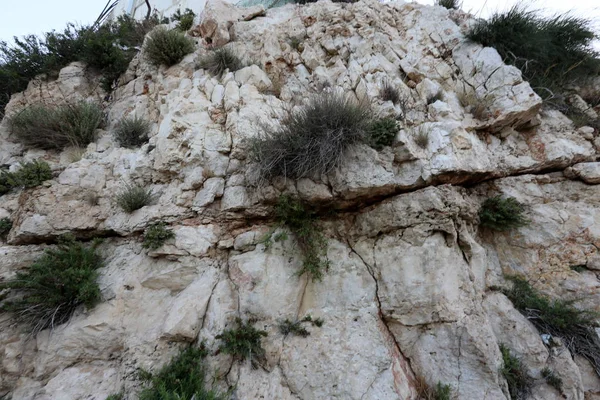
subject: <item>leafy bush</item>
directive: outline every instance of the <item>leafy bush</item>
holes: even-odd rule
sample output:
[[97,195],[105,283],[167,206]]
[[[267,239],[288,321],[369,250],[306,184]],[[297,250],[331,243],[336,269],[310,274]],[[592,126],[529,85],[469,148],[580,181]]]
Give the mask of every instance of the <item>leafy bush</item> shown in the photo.
[[519,400],[522,399],[526,399],[531,390],[532,380],[527,374],[524,367],[519,359],[513,356],[508,348],[502,344],[500,344],[500,349],[503,359],[503,363],[500,371],[507,382],[511,399]]
[[253,366],[257,366],[264,357],[265,353],[261,343],[262,338],[267,336],[267,332],[257,329],[252,326],[251,321],[244,323],[240,318],[236,318],[236,328],[226,330],[215,337],[223,343],[219,346],[219,350],[234,357],[234,359],[243,360],[249,359]]
[[542,97],[547,99],[557,95],[567,86],[600,73],[600,60],[597,52],[593,50],[592,44],[596,36],[588,20],[564,14],[551,17],[543,17],[519,5],[515,5],[509,11],[494,14],[489,20],[477,23],[467,34],[468,38],[485,46],[495,47],[505,61],[518,67],[537,93]]
[[166,224],[163,222],[159,222],[152,225],[145,230],[144,235],[143,247],[149,249],[154,250],[160,247],[168,240],[175,237],[174,232],[170,229],[166,228]]
[[0,310],[12,312],[16,320],[30,325],[33,335],[47,328],[52,328],[67,321],[73,313],[81,304],[89,308],[94,306],[101,298],[100,290],[96,282],[98,275],[98,270],[102,265],[102,260],[95,250],[97,241],[89,248],[71,238],[64,238],[56,249],[48,250],[26,270],[17,272],[16,277],[12,280],[0,284],[0,289],[7,288],[14,289],[16,294],[3,302],[0,306]]
[[157,374],[149,376],[150,386],[142,391],[139,396],[139,400],[181,400],[185,399],[208,400],[225,400],[226,396],[213,389],[207,388],[205,382],[207,374],[206,368],[203,364],[203,360],[206,356],[207,352],[202,344],[200,347],[191,347],[184,350],[168,364],[163,367]]
[[185,32],[191,29],[193,25],[195,16],[196,14],[190,9],[187,7],[183,13],[178,8],[171,18],[171,21],[178,21],[176,29],[180,31]]
[[546,334],[560,338],[573,355],[579,355],[587,359],[595,369],[596,373],[600,376],[600,340],[595,332],[597,313],[585,310],[578,310],[573,305],[576,301],[550,300],[540,294],[525,280],[519,277],[512,276],[506,278],[512,281],[512,288],[503,292],[513,303],[516,309],[520,311],[527,319],[533,323],[541,334]]
[[200,59],[198,65],[199,68],[207,70],[210,75],[220,77],[227,70],[234,72],[242,68],[243,64],[241,60],[234,51],[226,47],[225,47],[214,50],[211,51]]
[[5,217],[5,218],[0,219],[0,238],[5,238],[8,234],[12,228],[12,222],[9,218]]
[[344,153],[351,145],[367,141],[369,128],[371,127],[370,108],[366,102],[359,103],[344,95],[325,92],[311,99],[308,104],[296,112],[291,112],[282,118],[277,127],[264,127],[262,134],[250,141],[250,158],[258,164],[261,177],[266,180],[278,176],[284,176],[294,179],[328,173],[339,165]]
[[563,385],[562,379],[558,376],[553,371],[546,367],[541,371],[542,377],[544,377],[546,382],[551,386],[552,386],[560,392],[562,391],[562,383]]
[[511,197],[503,198],[499,195],[485,200],[479,212],[480,221],[480,225],[486,227],[496,230],[507,230],[527,225],[529,221],[524,215],[525,207],[515,199]]
[[369,145],[377,150],[381,150],[384,146],[391,146],[395,138],[398,131],[398,126],[396,120],[393,118],[384,118],[373,121],[368,130],[368,141]]
[[20,187],[24,187],[28,188],[37,186],[47,180],[52,179],[52,172],[50,166],[44,161],[36,160],[21,165],[20,169],[13,173],[5,171],[0,171],[0,195],[4,194],[14,188]]
[[168,30],[164,28],[157,28],[150,34],[144,47],[144,53],[147,60],[152,64],[156,66],[164,65],[171,66],[178,63],[188,54],[195,50],[195,46],[193,41],[182,33],[176,30]]
[[278,201],[275,208],[275,214],[280,226],[285,226],[291,230],[295,237],[298,243],[304,259],[302,269],[296,274],[301,275],[307,272],[313,281],[318,281],[322,280],[323,274],[329,267],[330,263],[326,258],[327,241],[316,225],[316,217],[314,213],[306,208],[299,200],[284,195],[279,197]]
[[40,37],[29,35],[22,38],[15,38],[13,46],[0,40],[0,113],[2,113],[12,94],[24,90],[31,79],[41,74],[55,77],[61,68],[74,61],[82,61],[103,75],[102,87],[109,92],[114,80],[127,69],[129,63],[144,39],[145,34],[159,22],[156,16],[139,22],[128,16],[122,15],[114,21],[98,26],[84,26],[80,27],[70,24],[61,32],[52,31]]
[[128,118],[121,120],[115,130],[114,135],[116,142],[122,147],[132,148],[141,146],[147,142],[151,126],[149,122],[136,116],[132,118]]
[[310,335],[310,333],[302,324],[308,322],[314,326],[321,327],[324,322],[321,318],[313,319],[309,314],[303,318],[304,319],[292,321],[287,318],[279,324],[279,328],[280,332],[284,335],[293,334],[299,336],[306,337]]
[[51,149],[61,150],[69,146],[84,147],[95,140],[95,130],[103,123],[104,115],[98,104],[83,101],[75,104],[52,107],[41,105],[31,106],[12,116],[8,120],[11,133],[24,145],[32,148]]
[[145,187],[126,183],[123,188],[115,197],[115,203],[127,213],[131,213],[145,206],[153,203],[155,199],[155,195],[153,194],[151,189],[146,189]]
[[449,10],[454,9],[458,9],[461,7],[462,3],[458,0],[436,0],[436,5],[444,7]]

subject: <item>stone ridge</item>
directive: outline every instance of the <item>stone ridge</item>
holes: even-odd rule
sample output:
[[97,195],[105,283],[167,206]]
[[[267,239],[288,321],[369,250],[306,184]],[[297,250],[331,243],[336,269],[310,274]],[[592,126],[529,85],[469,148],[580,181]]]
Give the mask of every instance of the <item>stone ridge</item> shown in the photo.
[[[67,232],[84,241],[99,236],[107,238],[99,247],[105,261],[99,281],[104,301],[91,310],[82,309],[66,324],[30,337],[4,313],[0,315],[0,396],[16,399],[103,399],[121,391],[134,400],[140,388],[139,368],[155,371],[189,343],[205,342],[210,350],[207,364],[222,389],[233,385],[237,399],[347,399],[351,400],[418,399],[417,380],[451,385],[454,400],[510,400],[501,369],[500,343],[521,359],[534,382],[531,399],[600,399],[600,379],[586,360],[571,356],[565,346],[547,347],[535,328],[496,287],[504,285],[503,274],[520,274],[551,298],[581,299],[581,307],[600,311],[598,272],[600,267],[600,169],[597,132],[575,129],[572,122],[557,111],[547,110],[517,69],[504,64],[496,51],[466,41],[462,33],[474,21],[465,13],[400,1],[385,3],[369,0],[348,4],[326,1],[268,9],[238,9],[219,0],[209,0],[200,18],[198,48],[173,67],[154,68],[138,55],[110,97],[98,87],[99,78],[78,62],[63,68],[55,81],[34,80],[6,106],[7,116],[37,102],[55,104],[83,99],[103,101],[109,123],[78,161],[72,162],[72,150],[56,153],[22,148],[10,135],[6,118],[0,124],[0,164],[16,168],[19,162],[42,158],[51,165],[56,177],[43,186],[5,194],[0,201],[0,218],[10,217],[14,224],[5,242],[0,241],[0,280],[12,278]],[[341,166],[330,174],[292,181],[281,178],[257,184],[257,168],[248,159],[248,139],[257,136],[263,123],[277,123],[279,116],[323,90],[338,90],[357,99],[369,99],[377,116],[399,118],[401,128],[393,144],[379,151],[362,144],[348,151]],[[322,212],[319,228],[327,238],[329,269],[320,283],[297,274],[303,258],[292,235],[267,246],[264,239],[276,224],[270,215],[280,194],[293,194]],[[263,340],[267,359],[258,370],[217,351],[216,337],[238,317],[251,318],[270,335]],[[525,203],[531,224],[506,234],[478,229],[478,209],[485,198],[499,193]],[[216,79],[195,65],[214,43],[230,47],[250,65]],[[136,115],[153,123],[149,142],[138,149],[119,148],[111,135],[120,118]],[[126,215],[112,200],[125,181],[143,185],[158,195],[157,202]],[[167,221],[176,237],[151,253],[143,250],[140,235],[152,222]],[[310,315],[326,322],[307,337],[281,335],[277,323]],[[460,104],[466,89],[485,101],[486,118],[475,118],[472,106]],[[379,99],[383,81],[396,86],[405,100],[403,106]],[[540,372],[547,366],[563,379],[562,393],[546,383]],[[429,137],[425,146],[418,145],[416,137],[424,129]]]

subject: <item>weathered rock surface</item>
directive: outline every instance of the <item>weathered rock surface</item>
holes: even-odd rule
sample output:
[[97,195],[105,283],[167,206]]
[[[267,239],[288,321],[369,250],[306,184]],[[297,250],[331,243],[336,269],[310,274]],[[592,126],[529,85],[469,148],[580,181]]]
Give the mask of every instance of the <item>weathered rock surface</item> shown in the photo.
[[[134,400],[141,385],[137,369],[157,370],[188,344],[204,341],[209,348],[208,366],[220,374],[220,386],[234,386],[237,399],[417,399],[416,378],[452,386],[453,399],[501,400],[510,398],[501,368],[501,342],[522,360],[534,382],[532,399],[586,399],[600,396],[600,380],[586,360],[573,357],[564,346],[549,349],[533,325],[494,287],[504,284],[503,274],[521,274],[548,296],[576,300],[581,307],[600,311],[600,175],[595,132],[582,135],[563,114],[541,108],[541,102],[517,69],[504,65],[495,50],[466,42],[455,20],[470,18],[438,7],[364,0],[351,4],[325,2],[268,9],[244,10],[213,0],[205,7],[200,24],[201,46],[176,66],[156,69],[136,59],[106,108],[109,123],[78,161],[69,163],[67,155],[24,148],[10,137],[6,120],[0,124],[0,164],[10,164],[41,157],[51,164],[55,177],[40,187],[7,193],[0,200],[0,217],[9,216],[14,224],[5,242],[0,244],[0,281],[26,267],[64,232],[85,240],[99,235],[108,237],[100,247],[106,265],[99,271],[103,302],[92,309],[80,309],[68,323],[30,337],[4,313],[0,314],[0,395],[15,399],[100,399],[121,391]],[[327,175],[292,181],[278,178],[257,187],[255,166],[248,161],[246,139],[257,135],[261,123],[275,122],[283,109],[301,105],[306,97],[328,86],[371,101],[375,112],[402,118],[394,144],[379,151],[360,145],[346,152],[341,167]],[[334,204],[336,212],[323,214],[318,226],[327,238],[329,269],[319,283],[297,274],[303,259],[293,235],[267,246],[264,238],[276,225],[270,217],[273,203],[283,193],[296,195],[316,208]],[[15,112],[30,103],[97,98],[95,78],[77,62],[62,70],[57,81],[33,81],[25,92],[14,96],[6,111]],[[216,337],[238,317],[250,318],[270,335],[263,340],[267,361],[257,369],[218,353]],[[505,234],[478,229],[478,211],[483,199],[499,193],[512,196],[526,205],[531,224]],[[217,78],[195,68],[195,60],[211,46],[226,43],[254,64]],[[139,114],[153,123],[149,143],[137,149],[118,148],[110,131],[121,117]],[[153,189],[155,203],[127,215],[114,204],[113,195],[128,181]],[[140,234],[150,224],[162,220],[169,224],[176,236],[155,251],[142,250]],[[323,327],[309,327],[310,337],[282,336],[277,326],[283,319],[299,319],[307,315],[325,320]],[[466,85],[487,102],[490,115],[483,121],[470,114],[458,97]],[[384,79],[396,86],[405,98],[405,108],[380,100],[378,91]],[[564,380],[561,393],[544,382],[540,372],[548,366]],[[428,133],[427,145],[421,148],[414,140],[420,128]],[[302,45],[291,47],[289,37],[299,38]]]

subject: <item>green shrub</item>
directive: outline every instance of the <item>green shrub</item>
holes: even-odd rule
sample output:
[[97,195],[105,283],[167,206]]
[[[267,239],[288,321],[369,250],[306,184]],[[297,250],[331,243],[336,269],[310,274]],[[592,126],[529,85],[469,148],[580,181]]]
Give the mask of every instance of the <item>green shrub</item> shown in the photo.
[[374,120],[369,127],[368,132],[369,139],[368,140],[369,145],[377,150],[381,150],[383,147],[392,145],[398,131],[397,121],[393,118],[384,118],[382,119]]
[[52,179],[52,172],[50,166],[45,161],[35,160],[21,165],[21,168],[15,172],[9,172],[4,170],[0,171],[0,195],[2,195],[14,188],[20,187],[24,187],[28,188],[37,186],[47,180]]
[[450,10],[453,9],[459,9],[462,5],[460,1],[458,0],[436,0],[436,5],[441,6],[445,8]]
[[551,386],[552,386],[560,392],[562,391],[562,383],[563,385],[562,379],[558,376],[553,371],[546,367],[541,371],[542,377],[544,377],[546,382]]
[[174,232],[170,229],[166,228],[166,224],[163,222],[159,222],[150,226],[145,230],[144,235],[143,247],[147,249],[155,250],[162,246],[166,241],[170,239],[175,237]]
[[149,122],[136,116],[132,118],[128,118],[121,120],[115,130],[114,135],[115,139],[120,146],[129,148],[140,147],[148,141],[151,126]]
[[129,184],[125,184],[124,188],[116,195],[115,200],[116,204],[123,209],[126,213],[131,213],[145,206],[152,204],[155,199],[155,195],[153,194],[151,189],[147,189],[142,186]]
[[115,79],[127,69],[129,63],[144,39],[145,34],[159,22],[156,16],[144,21],[137,21],[128,16],[122,15],[114,21],[98,26],[86,26],[78,27],[71,23],[61,32],[52,31],[40,37],[29,35],[22,38],[15,38],[13,45],[0,41],[0,115],[9,99],[11,94],[22,91],[26,88],[29,81],[42,73],[54,78],[61,68],[74,61],[83,61],[91,68],[96,70],[103,76],[102,87],[109,92]]
[[251,321],[244,323],[240,318],[236,318],[236,328],[226,330],[215,337],[222,342],[218,349],[223,353],[232,355],[234,359],[243,360],[249,359],[253,366],[257,366],[264,359],[265,353],[261,343],[262,338],[267,336],[267,332],[253,328]]
[[596,37],[589,20],[565,14],[548,17],[543,17],[519,5],[515,5],[509,11],[494,14],[489,20],[477,23],[467,34],[468,38],[485,46],[495,47],[504,60],[520,68],[525,78],[530,81],[534,90],[543,98],[547,99],[559,95],[567,85],[579,82],[600,73],[600,60],[597,52],[593,50],[592,44]]
[[14,115],[9,118],[9,127],[12,134],[27,147],[36,148],[61,150],[69,146],[84,147],[95,140],[95,130],[101,126],[105,115],[97,104],[83,101],[75,104],[52,107],[37,105],[31,106]]
[[368,139],[368,132],[371,125],[371,113],[369,105],[365,102],[359,103],[344,95],[325,92],[309,100],[308,104],[296,112],[291,112],[282,118],[276,127],[264,127],[262,133],[250,141],[250,158],[258,164],[261,178],[268,179],[278,176],[283,176],[294,179],[328,173],[339,165],[345,151],[351,146],[357,143],[365,143]]
[[511,197],[503,198],[499,195],[485,200],[479,212],[480,221],[480,225],[486,227],[496,230],[507,230],[524,226],[530,222],[524,215],[525,207],[515,199]]
[[600,340],[596,334],[594,329],[597,325],[596,321],[598,314],[592,311],[576,309],[573,305],[576,301],[550,300],[540,294],[524,279],[514,276],[507,277],[512,283],[512,288],[503,292],[513,303],[516,309],[520,311],[529,321],[533,323],[541,334],[546,334],[560,338],[573,355],[579,355],[587,359],[594,366],[596,373],[600,376]]
[[225,47],[214,50],[211,51],[200,59],[198,65],[199,68],[207,70],[207,72],[213,76],[221,77],[223,73],[227,70],[234,72],[242,68],[243,64],[241,60],[234,51],[226,47]]
[[178,8],[171,18],[171,21],[178,21],[176,29],[180,31],[185,32],[191,29],[193,25],[195,16],[196,14],[190,9],[187,7],[183,13]]
[[450,385],[445,385],[440,382],[438,382],[436,386],[430,386],[427,382],[423,377],[416,377],[415,387],[417,392],[417,398],[420,400],[450,400],[452,392]]
[[206,367],[202,364],[207,352],[202,344],[200,347],[191,347],[184,350],[174,359],[168,364],[163,367],[157,374],[148,376],[150,382],[150,386],[142,391],[139,396],[139,400],[181,400],[185,399],[208,400],[225,400],[227,397],[215,390],[207,387],[205,380],[207,376]]
[[307,273],[313,281],[318,281],[322,280],[324,272],[328,270],[330,264],[326,257],[327,243],[326,239],[316,225],[316,217],[314,213],[309,210],[298,200],[282,194],[279,198],[275,208],[275,214],[280,226],[286,226],[294,235],[297,241],[303,256],[303,265],[301,269],[297,274],[300,275]]
[[5,218],[0,219],[0,238],[6,238],[6,237],[12,228],[12,222],[9,218],[5,217]]
[[16,320],[28,324],[31,328],[33,334],[47,328],[51,328],[66,322],[72,314],[81,304],[89,308],[94,306],[101,298],[100,290],[96,282],[98,275],[98,270],[102,265],[102,260],[95,250],[96,243],[89,247],[69,238],[64,240],[55,248],[47,251],[28,268],[17,273],[15,278],[0,284],[0,289],[9,288],[17,293],[0,304],[0,310],[12,312]]
[[305,323],[309,323],[314,326],[321,327],[324,322],[321,318],[313,319],[309,314],[303,318],[304,319],[292,321],[286,318],[284,321],[280,322],[279,327],[280,332],[284,335],[292,334],[303,337],[306,337],[310,335],[310,332],[301,324]]
[[144,47],[144,53],[147,60],[152,64],[156,66],[164,65],[171,66],[178,63],[188,54],[195,50],[195,46],[193,41],[182,33],[176,30],[168,30],[164,28],[157,28],[150,34]]
[[508,348],[502,344],[500,344],[500,350],[502,355],[503,361],[500,371],[507,382],[511,399],[526,399],[531,391],[532,383],[532,379],[527,374],[524,367],[519,359],[513,356]]

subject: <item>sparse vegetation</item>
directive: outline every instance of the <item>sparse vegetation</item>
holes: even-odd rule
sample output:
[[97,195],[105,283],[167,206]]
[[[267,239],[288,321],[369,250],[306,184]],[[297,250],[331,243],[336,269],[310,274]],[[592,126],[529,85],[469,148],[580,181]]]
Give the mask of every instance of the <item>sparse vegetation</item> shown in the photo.
[[169,30],[159,27],[154,30],[149,36],[144,47],[144,54],[148,62],[156,66],[164,65],[171,66],[180,62],[187,54],[192,53],[195,49],[195,45],[193,41],[178,30]]
[[301,51],[301,46],[303,43],[303,39],[299,37],[295,36],[288,38],[288,42],[292,48],[293,49],[297,51]]
[[163,367],[156,375],[149,374],[145,377],[150,381],[150,386],[142,391],[139,396],[139,400],[181,400],[185,399],[208,400],[225,400],[227,396],[218,392],[218,391],[207,387],[206,383],[207,371],[203,363],[207,353],[203,344],[199,347],[190,347],[184,350],[168,364]]
[[557,100],[566,86],[583,81],[600,73],[600,61],[598,52],[593,49],[592,44],[596,37],[591,25],[590,21],[567,14],[558,15],[551,17],[543,17],[533,11],[529,11],[521,5],[515,5],[508,11],[494,14],[489,20],[477,23],[468,34],[468,38],[485,46],[495,47],[505,61],[518,67],[537,93],[543,98]]
[[596,322],[599,314],[586,310],[579,310],[572,305],[576,302],[557,299],[551,300],[541,295],[525,280],[519,277],[513,276],[507,277],[512,283],[512,288],[503,292],[513,303],[516,309],[520,311],[527,319],[533,323],[541,334],[547,334],[562,339],[563,343],[573,355],[579,355],[587,359],[595,369],[596,373],[600,376],[600,340],[595,332]]
[[416,130],[414,134],[414,139],[416,145],[424,149],[426,149],[429,143],[429,132],[425,126],[421,125],[416,128]]
[[445,8],[450,10],[453,9],[457,9],[461,8],[462,4],[463,3],[458,0],[436,0],[436,5],[441,6]]
[[509,230],[527,225],[529,221],[524,215],[525,211],[525,207],[515,199],[511,197],[504,198],[500,196],[496,196],[485,200],[479,212],[480,222],[481,226],[490,228],[496,230]]
[[241,60],[233,50],[227,47],[223,47],[218,49],[210,51],[199,60],[198,67],[206,70],[210,75],[219,77],[222,76],[225,71],[234,72],[242,68],[243,64]]
[[434,103],[439,100],[439,101],[443,100],[443,96],[444,96],[443,90],[439,89],[438,92],[427,97],[427,105],[433,104]]
[[476,93],[475,90],[469,90],[463,87],[463,90],[457,93],[458,98],[461,105],[476,118],[483,121],[487,120],[491,114],[491,97],[487,95],[485,96],[481,96]]
[[69,146],[84,147],[95,140],[95,130],[103,123],[104,115],[97,103],[82,102],[55,107],[40,105],[31,106],[9,117],[9,127],[12,134],[27,147],[51,150],[61,150]]
[[190,9],[187,7],[183,13],[178,8],[171,18],[171,21],[178,21],[176,29],[182,32],[186,32],[192,28],[194,20],[196,14]]
[[303,256],[303,265],[301,270],[297,272],[298,276],[307,273],[313,281],[318,281],[322,280],[324,273],[329,267],[329,262],[326,258],[327,243],[326,239],[316,225],[315,221],[316,217],[314,213],[309,210],[298,200],[282,194],[279,198],[275,208],[275,213],[280,226],[286,226],[294,235],[298,243]]
[[174,232],[170,229],[167,228],[165,222],[159,222],[150,226],[145,230],[144,235],[143,247],[147,249],[154,250],[158,249],[160,247],[168,240],[175,237]]
[[379,97],[384,101],[392,101],[393,104],[398,104],[401,100],[401,96],[399,90],[389,82],[390,81],[385,80],[380,88],[380,92]]
[[419,400],[450,400],[451,398],[452,390],[450,385],[445,385],[439,382],[434,386],[430,386],[425,379],[421,377],[417,377],[415,384],[415,387],[417,391],[417,395]]
[[124,188],[118,193],[115,198],[116,204],[120,207],[127,213],[131,213],[147,205],[152,204],[155,199],[155,195],[153,194],[151,189],[147,189],[142,186],[129,184],[125,184]]
[[501,344],[499,345],[503,361],[500,371],[507,383],[511,399],[520,400],[525,400],[531,391],[532,383],[532,379],[528,376],[526,371],[520,360],[511,354],[509,349],[505,345]]
[[0,238],[6,238],[6,237],[12,228],[12,222],[9,218],[5,217],[5,218],[0,219]]
[[101,298],[100,290],[96,281],[98,274],[98,270],[102,265],[102,260],[95,250],[98,242],[94,242],[91,247],[85,246],[71,238],[63,238],[60,244],[55,248],[47,251],[28,268],[17,273],[15,278],[0,284],[0,290],[7,288],[16,293],[1,303],[0,310],[13,313],[15,320],[28,324],[33,335],[45,329],[51,328],[66,322],[72,314],[81,304],[89,308],[94,306]]
[[541,372],[542,376],[548,384],[556,389],[560,392],[562,391],[562,385],[563,383],[561,378],[553,371],[546,367]]
[[320,318],[314,319],[309,315],[299,320],[292,321],[286,318],[284,321],[280,322],[279,327],[280,332],[284,335],[292,334],[303,337],[306,337],[310,335],[310,332],[301,324],[305,323],[309,323],[314,326],[319,327],[323,325],[324,321]]
[[232,355],[236,360],[250,360],[253,366],[259,365],[262,361],[265,354],[261,342],[262,338],[267,336],[267,332],[257,329],[252,326],[253,321],[243,322],[240,318],[236,318],[236,327],[233,329],[228,329],[215,337],[222,342],[218,349],[224,353]]
[[369,145],[377,150],[381,150],[383,147],[392,145],[398,131],[398,126],[397,121],[393,118],[384,118],[382,119],[374,120],[369,127],[368,132],[369,139],[368,140]]
[[116,393],[118,394],[113,394],[108,396],[106,399],[107,400],[124,400],[124,394],[122,393]]
[[279,175],[294,179],[328,173],[339,165],[344,153],[351,145],[367,141],[369,129],[371,125],[370,108],[366,102],[359,103],[349,97],[333,93],[325,92],[310,99],[309,103],[296,112],[290,112],[281,119],[278,125],[264,128],[262,134],[250,141],[250,155],[253,161],[258,162],[261,179],[270,179]]
[[132,148],[141,146],[147,142],[150,131],[150,123],[142,118],[136,116],[134,117],[121,120],[115,130],[114,135],[116,142],[122,147]]
[[35,160],[21,165],[20,169],[15,172],[10,172],[3,170],[0,171],[0,195],[4,194],[10,191],[11,189],[21,187],[29,188],[37,186],[47,180],[52,179],[52,172],[50,166],[45,161]]

